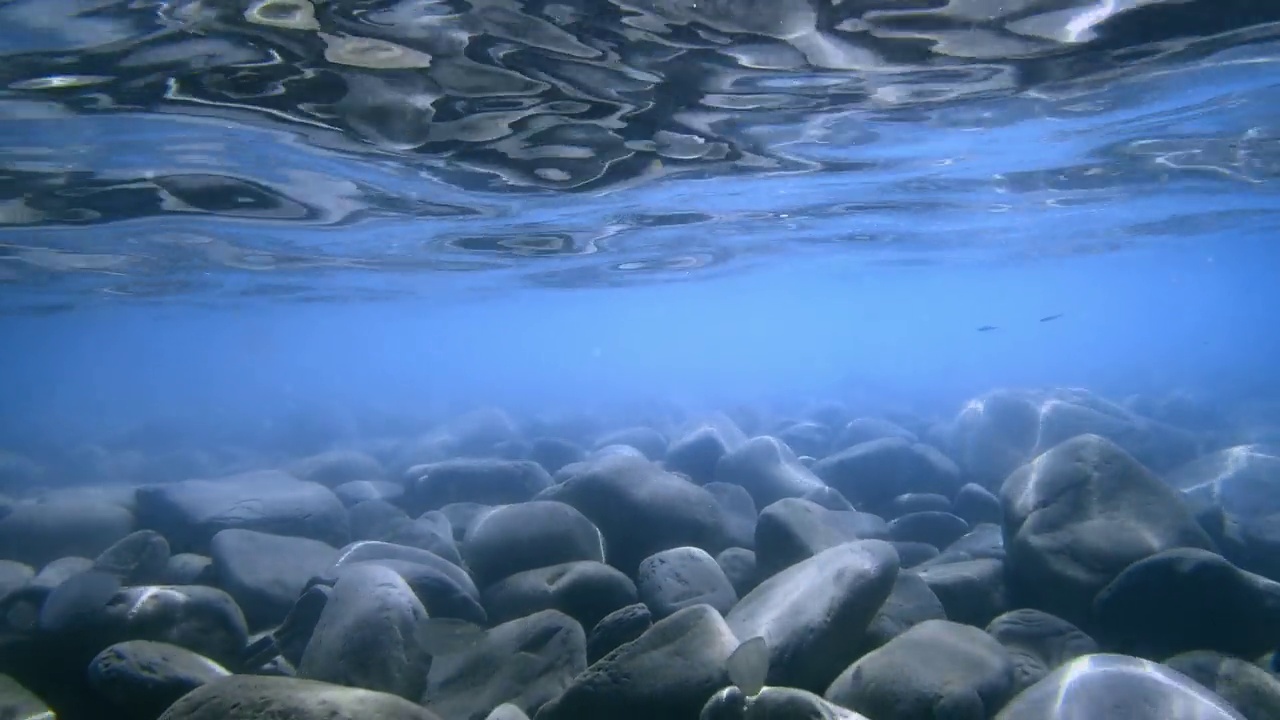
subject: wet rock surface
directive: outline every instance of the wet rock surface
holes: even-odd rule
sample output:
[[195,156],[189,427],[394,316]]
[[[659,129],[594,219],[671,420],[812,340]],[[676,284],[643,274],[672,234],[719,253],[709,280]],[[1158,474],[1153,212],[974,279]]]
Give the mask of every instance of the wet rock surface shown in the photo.
[[[1184,465],[1150,461],[1157,447],[1182,448],[1177,439],[1090,395],[1063,391],[1038,396],[993,393],[940,428],[823,413],[740,425],[725,416],[646,424],[540,426],[527,430],[501,412],[449,421],[425,436],[318,453],[159,484],[19,493],[0,508],[0,716],[29,718],[51,709],[67,720],[390,717],[429,720],[627,718],[830,718],[838,720],[1270,719],[1280,696],[1271,656],[1280,644],[1280,587],[1262,554],[1269,523],[1280,523],[1280,505],[1271,501],[1273,457],[1257,447],[1211,452]],[[741,427],[775,428],[777,434],[746,435]]]

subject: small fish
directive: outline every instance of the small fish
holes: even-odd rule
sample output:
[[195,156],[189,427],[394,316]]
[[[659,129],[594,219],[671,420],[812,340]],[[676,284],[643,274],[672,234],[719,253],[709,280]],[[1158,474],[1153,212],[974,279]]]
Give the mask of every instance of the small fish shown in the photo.
[[747,697],[754,697],[764,688],[769,668],[769,654],[767,644],[763,637],[756,636],[740,644],[728,658],[727,667],[729,678]]
[[1040,318],[1039,322],[1043,323],[1052,321],[1057,319],[1063,317],[1064,313],[1057,313]]
[[471,648],[484,637],[486,630],[481,626],[462,620],[450,618],[428,618],[418,625],[418,639],[424,649],[433,656],[442,656],[456,654]]
[[998,326],[989,325],[985,325],[978,328],[977,329],[978,332],[989,332],[998,329]]

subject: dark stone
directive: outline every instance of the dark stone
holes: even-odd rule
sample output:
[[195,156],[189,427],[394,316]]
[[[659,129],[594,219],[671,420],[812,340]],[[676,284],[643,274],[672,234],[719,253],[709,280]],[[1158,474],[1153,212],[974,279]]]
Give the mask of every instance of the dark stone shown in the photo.
[[892,590],[868,626],[856,655],[860,658],[867,653],[884,645],[910,628],[927,620],[943,620],[948,619],[942,603],[925,582],[915,573],[899,571]]
[[1212,543],[1178,495],[1112,442],[1095,435],[1082,435],[1059,445],[1011,474],[999,492],[1006,522],[1003,530],[1008,586],[1013,604],[1047,611],[1089,631],[1090,609],[1095,595],[1132,563],[1168,549],[1180,547],[1212,548]]
[[426,550],[457,565],[462,566],[462,557],[454,538],[453,530],[450,521],[440,511],[430,511],[415,519],[396,522],[380,539],[390,543]]
[[546,610],[490,628],[477,642],[460,652],[438,655],[432,661],[422,704],[444,718],[483,718],[497,706],[510,703],[531,716],[559,696],[587,669],[585,632],[576,620],[554,610]]
[[615,454],[590,461],[560,484],[544,491],[539,499],[560,501],[574,506],[604,534],[607,563],[631,575],[645,557],[672,547],[689,546],[698,547],[710,553],[717,553],[730,545],[722,510],[712,495],[704,489],[663,470],[646,460]]
[[576,720],[580,718],[608,718],[612,720],[653,720],[659,718],[695,718],[711,695],[728,684],[727,661],[739,642],[720,615],[708,605],[693,605],[655,624],[634,641],[620,646],[575,676],[559,696],[543,705],[535,720]]
[[664,466],[669,471],[682,473],[698,484],[705,484],[713,480],[717,464],[728,451],[728,445],[718,429],[711,426],[701,426],[671,444],[665,455]]
[[438,509],[452,503],[465,502],[494,505],[512,504],[527,501],[552,485],[551,476],[538,463],[527,460],[515,460],[460,458],[413,467],[407,472],[411,479],[405,500],[419,512]]
[[769,657],[767,683],[808,689],[823,688],[857,657],[858,642],[893,589],[899,570],[897,555],[888,543],[877,540],[863,540],[841,544],[823,551],[765,580],[735,606],[725,618],[736,637],[748,639],[759,635],[767,638]]
[[409,521],[409,516],[400,508],[385,500],[379,499],[369,499],[356,503],[347,510],[352,540],[384,540],[399,524]]
[[897,438],[913,443],[918,441],[916,434],[890,421],[884,419],[863,417],[851,420],[842,428],[832,443],[831,450],[837,452],[867,442],[889,438]]
[[546,501],[532,501],[495,508],[478,519],[472,526],[462,547],[462,554],[478,586],[485,587],[520,572],[575,561],[605,562],[602,533],[577,509],[565,503]]
[[448,504],[439,509],[439,512],[449,519],[454,535],[455,542],[460,543],[464,542],[472,526],[482,517],[493,510],[495,506],[479,503],[461,502]]
[[394,695],[299,678],[235,675],[206,684],[182,697],[165,711],[159,720],[261,720],[265,718],[277,718],[281,720],[367,720],[372,717],[381,720],[441,720],[437,715],[416,704]]
[[479,597],[478,590],[471,576],[457,564],[449,561],[425,549],[380,541],[359,541],[348,545],[339,550],[339,558],[334,567],[368,561],[399,560],[425,565],[435,568],[448,577],[473,596]]
[[824,696],[828,700],[872,718],[952,718],[970,720],[992,717],[1013,695],[1014,666],[1006,650],[982,630],[946,620],[925,620],[852,664],[831,683]]
[[822,487],[823,483],[810,470],[799,463],[795,455],[786,444],[774,437],[760,436],[752,439],[722,457],[715,470],[715,481],[740,485],[751,495],[757,507],[763,508],[783,498],[798,498],[806,493]]
[[505,622],[545,610],[557,610],[576,619],[585,627],[592,627],[605,616],[618,608],[637,602],[637,589],[632,580],[616,568],[593,561],[575,561],[516,573],[485,589],[482,595],[484,606],[492,622]]
[[993,619],[985,630],[1008,650],[1015,666],[1015,685],[1018,692],[1036,683],[1061,666],[1079,657],[1098,652],[1097,643],[1085,633],[1066,621],[1038,610],[1026,608],[1007,612]]
[[23,501],[7,506],[7,510],[0,513],[0,557],[38,567],[62,557],[71,556],[95,557],[136,529],[133,512],[121,506],[94,500],[88,496],[62,498],[46,501]]
[[745,489],[738,485],[718,482],[709,482],[702,487],[713,496],[721,509],[727,535],[727,541],[738,547],[753,548],[756,522],[758,513],[754,502]]
[[904,541],[893,541],[892,544],[899,555],[901,567],[905,569],[915,567],[939,557],[939,550],[934,546],[928,543]]
[[668,441],[663,434],[650,427],[634,427],[615,431],[600,437],[595,444],[595,450],[615,445],[624,445],[634,448],[642,453],[647,460],[656,461],[662,459],[668,449]]
[[984,627],[994,618],[1007,610],[1009,606],[1004,585],[1004,570],[1002,561],[991,559],[978,559],[960,562],[934,565],[914,571],[924,580],[946,609],[946,618],[955,622]]
[[889,539],[899,541],[924,542],[940,549],[946,548],[970,531],[970,527],[964,520],[947,512],[924,511],[906,514],[888,523]]
[[827,453],[831,445],[833,434],[831,428],[823,424],[815,422],[799,422],[783,427],[777,431],[776,437],[787,445],[797,455],[821,456]]
[[340,500],[327,488],[316,483],[305,482],[279,471],[254,471],[212,480],[192,480],[141,488],[137,492],[138,524],[164,534],[175,552],[207,553],[211,539],[222,530],[239,529],[284,536],[309,538],[337,546],[348,542],[349,529],[346,511]]
[[168,561],[160,584],[181,585],[212,585],[215,581],[211,557],[190,553],[178,553],[170,556]]
[[333,492],[346,507],[351,508],[363,502],[378,500],[389,503],[396,503],[404,496],[404,487],[399,483],[383,480],[354,480],[333,487]]
[[895,437],[861,443],[819,460],[812,471],[827,484],[837,489],[859,509],[882,513],[895,497],[907,493],[934,493],[950,497],[962,486],[959,470],[953,462],[933,447]]
[[573,442],[561,438],[551,437],[540,437],[533,440],[529,449],[528,458],[542,466],[548,474],[554,474],[566,465],[583,460],[585,456],[585,451]]
[[587,661],[591,665],[618,647],[636,639],[652,626],[652,616],[647,606],[642,603],[634,603],[617,609],[602,618],[592,629],[587,640]]
[[0,560],[0,601],[11,592],[27,585],[35,576],[35,570],[28,565],[8,560]]
[[1280,583],[1240,570],[1216,554],[1195,548],[1177,548],[1152,555],[1130,565],[1097,594],[1093,607],[1098,637],[1108,646],[1124,653],[1158,660],[1174,654],[1199,649],[1213,650],[1251,658],[1274,648],[1280,635]]
[[1219,695],[1244,716],[1245,720],[1272,720],[1280,717],[1280,679],[1255,665],[1235,657],[1207,650],[1183,653],[1165,660],[1164,664],[1198,682]]
[[[840,492],[826,485],[822,485],[805,492],[801,499],[807,500],[829,510],[840,511],[853,511],[854,507]],[[816,460],[809,458],[810,462],[804,466],[811,467]]]
[[756,561],[762,579],[831,547],[854,540],[888,538],[888,528],[882,519],[873,515],[851,511],[832,511],[808,501],[796,498],[786,498],[763,509],[757,521],[755,543]]
[[972,525],[983,523],[1001,524],[1002,520],[1002,512],[999,498],[985,488],[975,483],[967,483],[957,492],[952,510],[953,513]]
[[640,563],[636,579],[636,586],[640,600],[648,606],[654,618],[660,620],[686,607],[701,603],[708,604],[723,614],[727,613],[739,599],[731,583],[714,559],[700,548],[683,547],[664,550],[649,557]]
[[94,562],[95,569],[113,574],[125,585],[141,585],[157,583],[162,581],[168,566],[170,555],[169,545],[164,537],[158,533],[148,530],[142,530],[130,534],[103,551]]
[[1126,720],[1240,720],[1240,716],[1221,698],[1186,676],[1164,665],[1137,658],[1112,654],[1091,654],[1071,660],[1013,698],[997,716],[996,720],[1067,720],[1075,718],[1122,718]]
[[429,617],[426,610],[408,585],[394,570],[373,564],[345,567],[337,580],[304,651],[298,670],[299,677],[389,693],[413,700],[419,699],[426,683],[426,671],[430,664],[429,648],[425,647],[417,628]]
[[385,470],[378,461],[366,453],[353,450],[329,450],[291,463],[285,469],[290,475],[304,481],[314,482],[332,489],[349,482],[382,480]]
[[913,513],[926,512],[950,513],[953,505],[947,496],[935,493],[907,493],[893,498],[885,510],[887,518],[896,518]]
[[235,598],[253,631],[281,622],[311,578],[322,573],[338,559],[338,550],[320,541],[305,538],[287,537],[240,529],[230,529],[219,532],[210,543],[214,576],[218,585]]
[[758,585],[760,579],[754,552],[748,549],[739,547],[732,547],[726,549],[716,556],[716,562],[729,580],[739,598],[744,596]]
[[114,644],[103,650],[88,664],[88,684],[118,711],[129,717],[144,719],[156,718],[183,695],[209,682],[231,674],[212,660],[175,645],[142,640]]

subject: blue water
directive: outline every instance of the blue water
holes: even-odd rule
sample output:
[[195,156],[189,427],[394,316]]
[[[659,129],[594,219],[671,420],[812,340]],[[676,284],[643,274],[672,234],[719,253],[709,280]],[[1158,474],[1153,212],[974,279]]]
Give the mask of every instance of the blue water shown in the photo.
[[372,414],[431,414],[488,403],[527,413],[669,399],[705,405],[825,398],[946,415],[967,398],[998,386],[1084,386],[1114,397],[1186,390],[1238,401],[1276,396],[1280,353],[1280,7],[1264,2],[951,2],[592,2],[282,2],[255,12],[248,3],[12,0],[0,9],[0,439],[14,447],[101,437],[137,423],[253,428],[322,416],[341,423]]

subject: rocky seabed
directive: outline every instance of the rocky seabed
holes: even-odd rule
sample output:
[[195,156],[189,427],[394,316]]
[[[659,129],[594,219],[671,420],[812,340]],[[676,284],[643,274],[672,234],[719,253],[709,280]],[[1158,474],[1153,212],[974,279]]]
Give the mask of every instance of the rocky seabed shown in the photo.
[[790,417],[721,413],[620,424],[519,420],[491,409],[434,424],[418,436],[350,441],[316,454],[279,458],[210,450],[204,474],[106,472],[74,477],[17,451],[0,458],[0,719],[139,720],[484,720],[714,720],[736,718],[894,720],[1279,720],[1280,682],[1273,662],[1280,635],[1280,458],[1271,427],[1209,425],[1183,407],[1131,399],[1119,403],[1082,390],[993,390],[943,420],[861,415],[832,403]]

